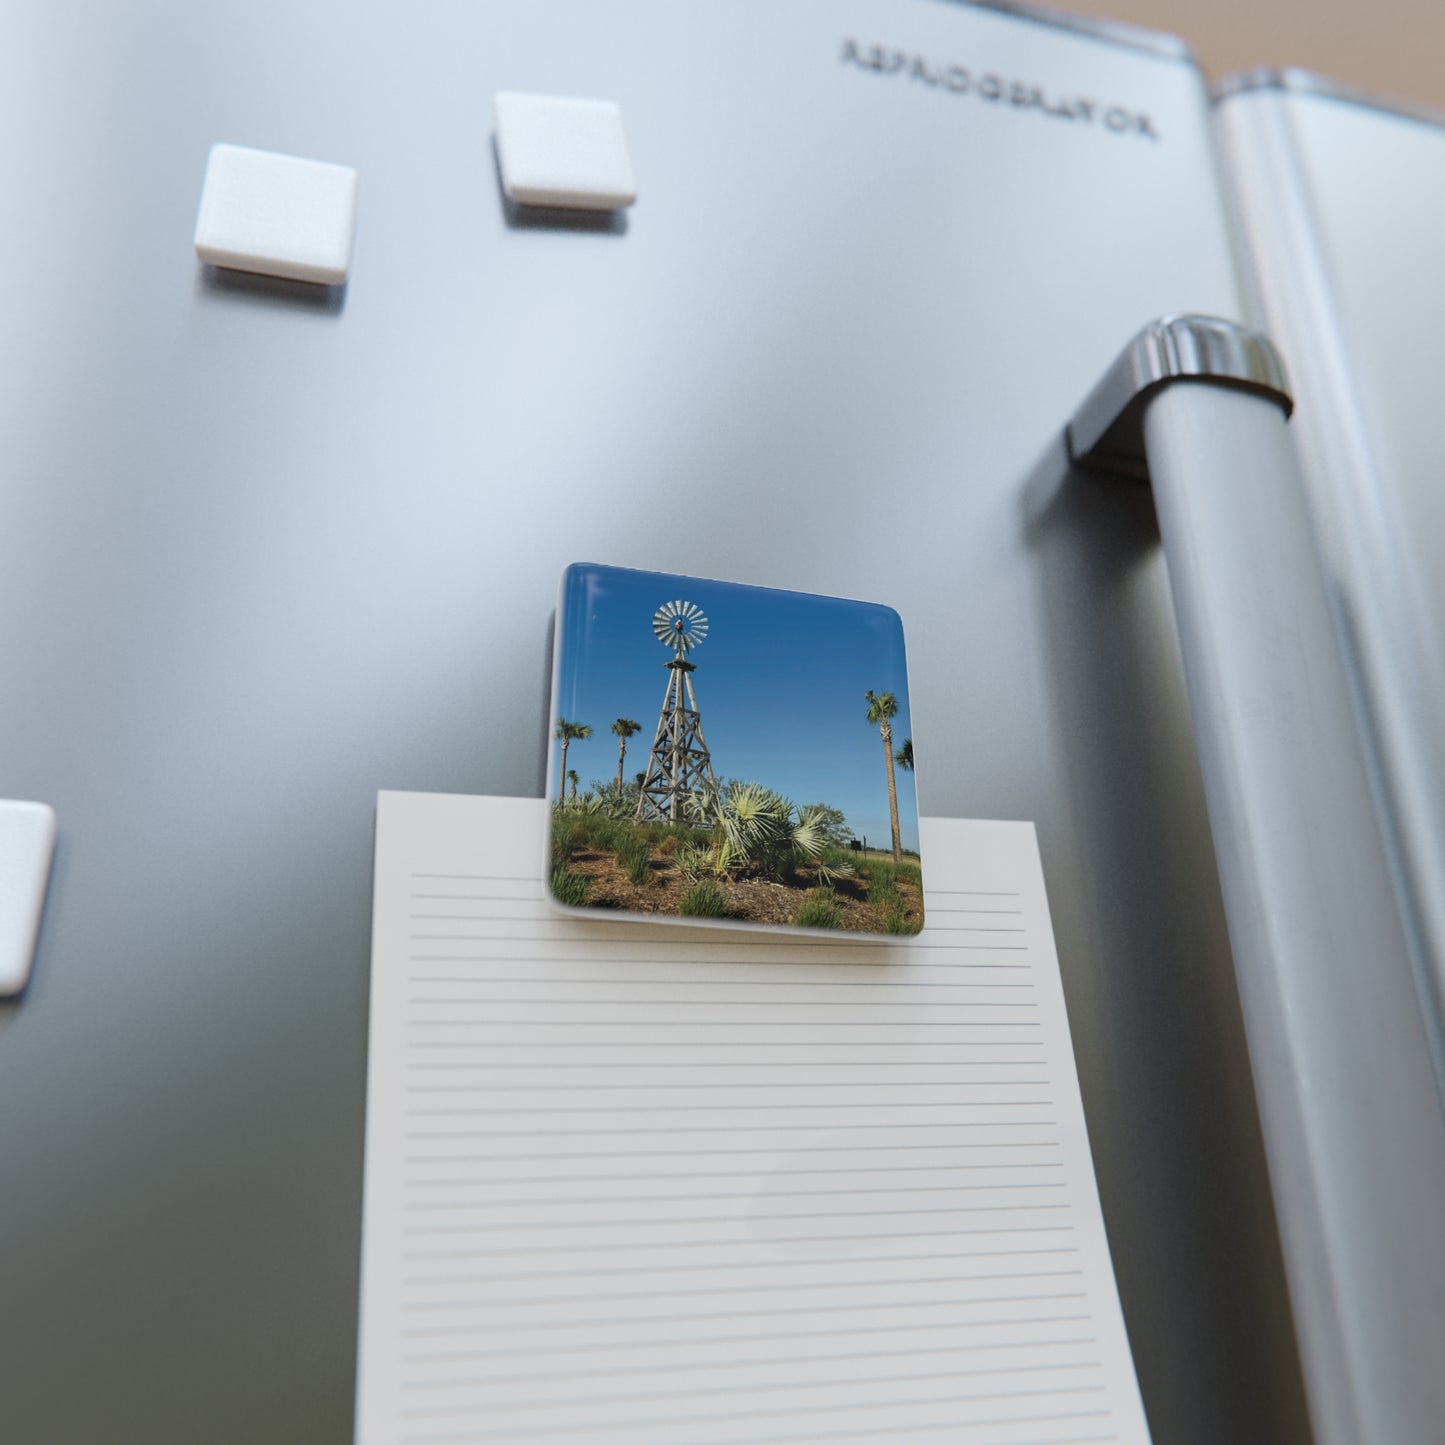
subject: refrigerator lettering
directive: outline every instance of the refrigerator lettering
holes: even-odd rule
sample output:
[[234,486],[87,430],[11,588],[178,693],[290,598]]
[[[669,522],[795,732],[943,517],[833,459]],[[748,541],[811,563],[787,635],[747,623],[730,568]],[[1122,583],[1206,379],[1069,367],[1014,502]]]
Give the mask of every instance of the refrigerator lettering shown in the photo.
[[883,76],[902,76],[915,83],[960,95],[969,93],[989,103],[1021,110],[1034,110],[1049,116],[1099,127],[1110,134],[1139,136],[1155,142],[1160,137],[1149,115],[1118,104],[1104,105],[1094,99],[1056,94],[1045,87],[988,71],[976,73],[959,63],[938,64],[924,56],[878,44],[864,45],[850,38],[844,40],[841,56],[843,63]]

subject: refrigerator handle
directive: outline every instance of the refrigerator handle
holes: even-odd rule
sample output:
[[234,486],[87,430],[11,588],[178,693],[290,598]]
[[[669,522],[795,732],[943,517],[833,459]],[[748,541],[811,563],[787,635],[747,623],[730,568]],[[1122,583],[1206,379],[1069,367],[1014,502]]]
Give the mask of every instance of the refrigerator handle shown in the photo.
[[1445,1373],[1438,1369],[1439,1303],[1445,1296],[1440,1200],[1445,1199],[1445,1137],[1432,1050],[1434,1013],[1399,911],[1344,662],[1287,424],[1292,405],[1284,368],[1269,340],[1227,322],[1185,315],[1155,322],[1134,339],[1066,429],[1073,464],[1150,482],[1154,492],[1314,1430],[1321,1445],[1360,1440],[1425,1441],[1445,1417]]

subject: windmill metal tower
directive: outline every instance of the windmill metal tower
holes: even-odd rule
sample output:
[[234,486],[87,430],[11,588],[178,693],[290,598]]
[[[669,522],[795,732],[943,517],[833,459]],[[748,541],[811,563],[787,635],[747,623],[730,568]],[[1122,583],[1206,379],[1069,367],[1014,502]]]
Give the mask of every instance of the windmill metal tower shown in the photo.
[[636,820],[685,821],[685,807],[690,798],[714,800],[718,790],[689,674],[696,670],[686,655],[705,640],[708,629],[706,615],[693,603],[681,600],[664,603],[653,616],[653,630],[659,641],[675,650],[673,659],[665,664],[670,674],[647,770],[640,791]]

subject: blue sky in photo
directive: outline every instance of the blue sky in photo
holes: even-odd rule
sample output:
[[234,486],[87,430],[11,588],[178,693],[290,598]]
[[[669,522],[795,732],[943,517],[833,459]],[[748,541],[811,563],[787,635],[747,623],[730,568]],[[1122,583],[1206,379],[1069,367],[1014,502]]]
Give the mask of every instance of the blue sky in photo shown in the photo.
[[[627,743],[626,779],[645,769],[671,673],[665,665],[675,654],[654,636],[651,620],[659,606],[673,599],[694,602],[707,614],[708,637],[687,656],[698,668],[690,676],[716,776],[763,783],[800,805],[822,802],[842,810],[855,835],[885,849],[891,847],[884,751],[878,726],[867,723],[866,691],[894,692],[900,707],[892,722],[894,751],[911,735],[901,621],[895,612],[879,605],[619,568],[577,564],[565,576],[557,623],[562,650],[550,732],[559,716],[591,726],[593,737],[571,743],[567,760],[585,788],[590,781],[616,779],[619,739],[608,730],[616,718],[635,719],[642,727]],[[902,845],[918,848],[917,809],[912,774],[895,767]],[[561,750],[554,740],[549,768],[549,797],[557,798]]]

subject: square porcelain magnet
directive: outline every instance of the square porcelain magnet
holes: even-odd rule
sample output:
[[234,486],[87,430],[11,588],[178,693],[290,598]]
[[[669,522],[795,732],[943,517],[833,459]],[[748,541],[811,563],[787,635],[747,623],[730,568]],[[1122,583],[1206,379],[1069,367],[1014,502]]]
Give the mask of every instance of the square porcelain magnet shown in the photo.
[[200,260],[213,265],[315,284],[340,285],[347,281],[355,231],[357,172],[348,167],[221,143],[211,147],[195,234],[195,250]]
[[583,563],[565,573],[558,610],[549,767],[551,892],[561,906],[606,914],[878,935],[917,933],[923,924],[923,904],[903,628],[898,613],[882,605]]

